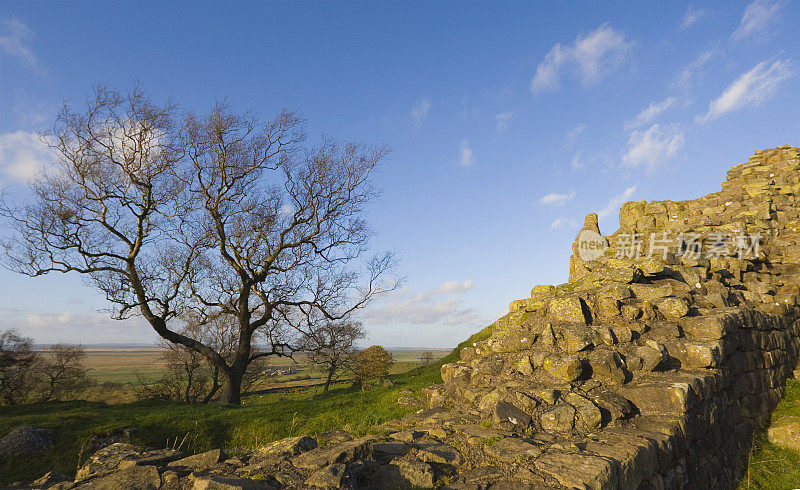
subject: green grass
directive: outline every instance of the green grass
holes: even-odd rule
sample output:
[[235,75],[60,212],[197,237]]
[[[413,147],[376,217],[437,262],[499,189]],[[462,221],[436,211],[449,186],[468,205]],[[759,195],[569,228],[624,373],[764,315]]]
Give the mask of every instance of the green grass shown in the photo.
[[[395,384],[390,387],[380,387],[366,391],[344,384],[337,385],[324,397],[319,387],[305,387],[245,397],[241,408],[156,401],[143,401],[112,405],[100,402],[74,401],[0,407],[0,436],[18,426],[27,425],[53,429],[55,434],[54,446],[41,456],[0,461],[0,486],[17,481],[30,481],[51,470],[57,470],[73,476],[78,466],[79,456],[82,463],[90,455],[82,454],[82,447],[93,435],[110,433],[131,428],[133,443],[159,448],[185,440],[182,449],[186,452],[199,452],[219,447],[255,447],[288,436],[318,433],[334,429],[346,429],[358,435],[365,434],[379,424],[417,410],[397,403],[401,390],[411,390],[418,395],[423,387],[441,382],[440,368],[443,363],[458,360],[458,349],[433,364],[390,376]],[[487,329],[466,341],[471,342],[488,337]]]
[[[753,448],[749,462],[738,488],[740,490],[758,489],[785,490],[800,488],[800,453],[794,451],[781,448],[769,442],[765,431],[756,435]],[[787,381],[782,400],[772,414],[772,422],[785,415],[800,416],[800,381],[792,379]]]

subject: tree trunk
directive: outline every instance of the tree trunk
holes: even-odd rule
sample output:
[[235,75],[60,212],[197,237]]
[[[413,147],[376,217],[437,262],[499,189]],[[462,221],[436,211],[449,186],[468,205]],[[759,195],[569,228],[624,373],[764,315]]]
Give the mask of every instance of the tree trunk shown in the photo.
[[224,384],[222,388],[220,403],[224,405],[235,406],[241,405],[241,389],[243,374],[243,370],[234,368],[222,371],[224,378]]
[[336,364],[331,364],[331,365],[328,370],[327,377],[324,386],[323,390],[323,394],[327,394],[336,368]]

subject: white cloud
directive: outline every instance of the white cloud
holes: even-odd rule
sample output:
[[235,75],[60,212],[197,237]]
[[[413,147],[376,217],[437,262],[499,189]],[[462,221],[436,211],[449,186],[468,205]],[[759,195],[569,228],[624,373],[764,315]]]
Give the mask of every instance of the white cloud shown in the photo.
[[30,68],[37,68],[38,64],[38,60],[31,49],[28,45],[29,40],[33,37],[34,33],[27,25],[16,19],[9,19],[0,22],[0,55],[16,58]]
[[474,286],[474,281],[470,280],[466,280],[462,282],[457,281],[453,280],[454,281],[448,281],[442,284],[437,290],[438,292],[443,294],[462,293],[471,290]]
[[364,314],[371,324],[379,325],[394,324],[434,325],[441,324],[450,326],[477,323],[479,316],[476,310],[463,305],[463,300],[453,295],[462,294],[474,288],[474,282],[470,280],[462,281],[448,281],[435,288],[424,292],[414,293],[407,288],[400,290],[389,299],[367,309]]
[[278,210],[278,215],[284,217],[292,215],[296,212],[296,208],[292,205],[290,204],[283,204]]
[[644,166],[652,170],[674,157],[683,148],[685,141],[684,133],[679,124],[666,125],[654,124],[649,129],[633,131],[629,137],[627,150],[622,159],[622,165],[627,167],[636,168]]
[[600,218],[605,217],[618,210],[623,203],[629,200],[633,196],[636,191],[637,187],[633,186],[628,188],[622,193],[616,196],[612,197],[602,209],[597,213]]
[[691,6],[687,10],[681,22],[680,29],[684,30],[690,27],[698,21],[699,19],[707,14],[707,10],[698,10]]
[[577,229],[578,225],[577,220],[570,218],[556,218],[551,224],[549,228],[551,231],[568,227],[568,228]]
[[540,199],[538,203],[545,205],[555,205],[559,206],[572,199],[575,197],[576,193],[573,189],[568,193],[563,193],[563,194],[554,192],[547,194]]
[[468,140],[462,140],[460,147],[460,158],[457,164],[462,167],[472,167],[475,163],[475,159],[472,151],[468,144]]
[[500,132],[504,131],[509,126],[511,119],[516,115],[516,110],[515,110],[505,112],[496,114],[494,115],[497,125],[497,131]]
[[677,88],[683,90],[687,90],[691,85],[698,71],[710,61],[713,57],[719,53],[718,49],[715,47],[702,52],[678,74],[673,84]]
[[51,152],[47,145],[40,140],[37,134],[19,130],[11,133],[0,134],[0,173],[20,181],[27,181],[36,176],[39,171],[45,169],[52,160]]
[[766,31],[768,27],[776,21],[783,6],[783,1],[761,0],[756,0],[747,6],[739,25],[732,35],[732,39],[737,41],[756,34],[759,34]]
[[729,112],[748,107],[755,107],[763,103],[774,95],[780,83],[793,76],[793,64],[787,60],[776,60],[770,64],[769,61],[762,61],[749,71],[739,77],[725,89],[721,95],[710,103],[708,112],[703,116],[697,116],[696,122],[701,123],[715,119]]
[[590,85],[599,81],[611,71],[621,65],[633,44],[625,40],[625,36],[612,28],[608,24],[604,24],[586,35],[579,35],[572,45],[564,46],[559,43],[553,46],[544,59],[537,67],[536,73],[531,81],[531,89],[534,94],[558,88],[560,84],[561,73],[564,68],[571,68],[576,70],[584,86]]
[[416,130],[420,129],[424,121],[428,114],[431,107],[431,102],[430,98],[426,97],[415,102],[413,106],[410,114],[414,125],[414,129]]
[[76,312],[63,311],[59,312],[33,311],[0,306],[0,313],[9,325],[16,325],[23,335],[31,337],[38,343],[46,344],[62,342],[91,344],[97,343],[144,342],[154,342],[157,336],[147,322],[140,317],[136,317],[121,321],[112,319],[107,313],[94,311]]
[[659,102],[654,102],[650,104],[645,108],[632,120],[625,123],[625,129],[628,130],[639,127],[651,122],[653,120],[659,115],[673,106],[678,99],[675,97],[670,97]]

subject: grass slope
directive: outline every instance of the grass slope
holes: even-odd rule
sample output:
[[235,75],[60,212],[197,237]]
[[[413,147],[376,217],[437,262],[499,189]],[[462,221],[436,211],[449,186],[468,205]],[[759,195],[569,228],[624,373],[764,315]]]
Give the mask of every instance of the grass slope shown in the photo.
[[301,388],[291,391],[245,397],[242,408],[154,401],[144,401],[115,405],[98,402],[74,401],[0,407],[0,434],[4,435],[21,424],[54,429],[55,441],[53,447],[41,456],[19,458],[0,462],[0,486],[17,481],[30,481],[53,469],[73,476],[78,466],[90,455],[82,453],[82,448],[91,437],[98,434],[108,434],[127,428],[132,430],[132,438],[135,443],[153,447],[171,446],[185,438],[182,449],[188,452],[199,452],[219,447],[255,447],[280,438],[303,434],[312,434],[334,429],[345,429],[360,435],[368,432],[376,425],[412,412],[416,408],[399,405],[396,401],[404,389],[418,394],[422,388],[441,382],[440,368],[443,363],[457,361],[460,346],[489,337],[491,326],[474,335],[437,363],[390,376],[395,386],[376,388],[365,392],[347,385],[338,385],[326,396],[318,395],[319,388]]
[[[781,448],[769,442],[765,431],[756,435],[748,466],[739,485],[738,490],[762,489],[783,490],[800,488],[800,453],[794,451]],[[772,414],[772,422],[785,415],[800,416],[800,381],[793,379],[787,381],[782,400]]]

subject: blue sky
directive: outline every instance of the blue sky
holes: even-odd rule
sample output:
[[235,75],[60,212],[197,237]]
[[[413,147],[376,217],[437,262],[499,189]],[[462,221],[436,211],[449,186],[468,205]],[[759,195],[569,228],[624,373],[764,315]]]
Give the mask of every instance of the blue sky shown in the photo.
[[[688,199],[718,190],[729,166],[746,160],[757,149],[800,143],[800,40],[795,27],[800,21],[800,1],[758,0],[754,2],[459,2],[288,2],[284,3],[204,2],[0,2],[0,186],[8,195],[25,198],[25,180],[50,158],[34,137],[34,130],[50,125],[63,98],[81,101],[94,83],[103,82],[125,89],[138,80],[157,101],[172,95],[184,108],[202,111],[222,96],[267,118],[285,106],[305,114],[312,143],[325,134],[339,139],[388,144],[394,150],[376,178],[383,197],[369,212],[377,234],[374,249],[397,249],[406,286],[364,312],[370,342],[393,346],[450,347],[504,313],[510,300],[527,296],[532,285],[566,281],[571,243],[586,212],[599,212],[602,232],[609,234],[618,226],[617,210],[623,200]],[[141,321],[114,322],[102,311],[104,299],[70,275],[30,279],[2,270],[0,276],[0,328],[15,327],[39,342],[150,342],[155,337]]]

